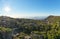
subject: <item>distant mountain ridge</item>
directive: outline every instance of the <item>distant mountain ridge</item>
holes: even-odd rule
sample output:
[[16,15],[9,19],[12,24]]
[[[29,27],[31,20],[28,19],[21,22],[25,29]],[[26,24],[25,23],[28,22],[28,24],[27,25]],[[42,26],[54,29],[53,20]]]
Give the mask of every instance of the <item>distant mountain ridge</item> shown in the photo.
[[35,17],[29,17],[28,19],[40,20],[43,20],[47,18],[47,16],[37,16]]

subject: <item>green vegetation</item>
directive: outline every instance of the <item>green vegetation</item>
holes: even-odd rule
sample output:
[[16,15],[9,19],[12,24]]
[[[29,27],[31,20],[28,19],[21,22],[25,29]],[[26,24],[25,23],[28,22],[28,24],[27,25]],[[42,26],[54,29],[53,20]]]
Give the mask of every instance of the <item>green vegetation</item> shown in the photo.
[[0,27],[0,31],[7,32],[11,32],[12,30],[13,29],[2,27]]
[[[1,16],[3,17],[0,17],[0,31],[5,32],[7,33],[12,32],[11,34],[13,34],[13,39],[23,39],[27,37],[29,38],[31,37],[32,39],[60,39],[60,16],[50,16],[47,18],[43,20],[39,20],[27,19],[20,19],[16,18],[15,20],[15,18],[5,17]],[[13,33],[13,31],[14,31],[14,32]],[[1,36],[0,35],[0,37],[1,37]],[[41,38],[41,36],[42,36],[42,37]],[[29,37],[29,36],[30,36],[30,37]]]

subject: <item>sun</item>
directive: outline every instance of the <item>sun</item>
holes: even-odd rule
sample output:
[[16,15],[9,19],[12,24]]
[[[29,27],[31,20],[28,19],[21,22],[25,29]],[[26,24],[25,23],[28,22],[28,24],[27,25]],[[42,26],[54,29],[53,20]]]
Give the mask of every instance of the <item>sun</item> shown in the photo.
[[10,12],[11,10],[11,8],[9,7],[5,7],[4,10],[6,12]]

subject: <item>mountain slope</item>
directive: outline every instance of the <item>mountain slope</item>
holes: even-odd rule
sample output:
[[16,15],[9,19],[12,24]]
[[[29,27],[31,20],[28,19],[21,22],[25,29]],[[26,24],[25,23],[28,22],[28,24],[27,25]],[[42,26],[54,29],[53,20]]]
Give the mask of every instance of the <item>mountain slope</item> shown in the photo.
[[49,16],[44,20],[47,21],[52,24],[57,24],[55,23],[60,22],[60,16]]
[[34,25],[32,26],[37,25],[38,25],[37,22],[41,23],[40,22],[40,20],[27,19],[23,18],[19,19],[21,18],[13,18],[5,16],[0,16],[0,26],[12,28],[19,28],[21,26],[29,26]]
[[45,19],[45,20],[52,21],[60,21],[60,16],[50,16]]

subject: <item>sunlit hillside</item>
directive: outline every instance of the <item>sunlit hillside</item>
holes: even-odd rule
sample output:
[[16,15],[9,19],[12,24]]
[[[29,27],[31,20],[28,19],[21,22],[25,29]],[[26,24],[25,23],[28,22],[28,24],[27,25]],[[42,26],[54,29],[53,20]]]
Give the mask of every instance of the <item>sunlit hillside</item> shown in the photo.
[[[59,21],[60,16],[50,16],[43,20],[36,20],[32,19],[20,18],[13,18],[5,16],[0,16],[0,36],[1,34],[0,38],[3,39],[1,38],[5,39],[4,38],[5,37],[5,38],[6,39],[7,38],[8,39],[13,39],[11,38],[16,39],[27,39],[25,38],[29,39],[60,39],[60,19]],[[52,34],[52,32],[53,32],[53,33]],[[8,36],[6,37],[5,36]],[[36,36],[36,37],[35,38],[35,36]],[[37,37],[38,37],[39,38],[37,38]]]

